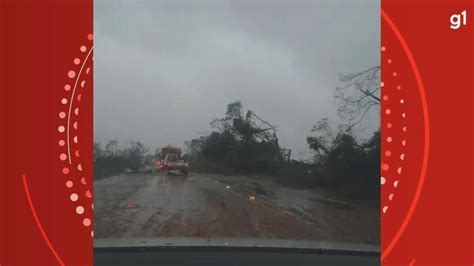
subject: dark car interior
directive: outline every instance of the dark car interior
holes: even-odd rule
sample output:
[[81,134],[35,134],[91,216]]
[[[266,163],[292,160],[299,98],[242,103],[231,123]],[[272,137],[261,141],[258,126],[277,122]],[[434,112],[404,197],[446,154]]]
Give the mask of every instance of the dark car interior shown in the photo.
[[380,265],[380,254],[375,252],[342,251],[303,249],[281,248],[272,248],[250,247],[246,248],[220,247],[139,247],[125,248],[95,248],[95,254],[94,265],[163,265],[176,266],[180,265],[185,266],[197,265],[210,266],[242,266],[312,266],[317,265],[332,266],[346,265],[363,266]]

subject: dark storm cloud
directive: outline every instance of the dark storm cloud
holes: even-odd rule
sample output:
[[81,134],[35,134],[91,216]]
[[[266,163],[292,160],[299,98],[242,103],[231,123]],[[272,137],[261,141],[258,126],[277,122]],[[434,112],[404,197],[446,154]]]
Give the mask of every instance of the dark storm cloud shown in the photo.
[[[337,120],[336,108],[332,99],[333,89],[338,85],[337,74],[357,71],[379,64],[380,29],[379,1],[177,1],[97,1],[94,8],[95,58],[95,139],[101,143],[113,138],[123,142],[131,140],[141,140],[153,148],[169,144],[182,146],[184,141],[210,131],[209,122],[214,118],[222,116],[228,103],[239,99],[248,108],[277,125],[282,146],[293,149],[296,156],[301,158],[308,151],[306,141],[314,122],[326,116]],[[378,126],[379,121],[376,114],[371,114],[365,124],[366,132],[360,132],[362,137]]]

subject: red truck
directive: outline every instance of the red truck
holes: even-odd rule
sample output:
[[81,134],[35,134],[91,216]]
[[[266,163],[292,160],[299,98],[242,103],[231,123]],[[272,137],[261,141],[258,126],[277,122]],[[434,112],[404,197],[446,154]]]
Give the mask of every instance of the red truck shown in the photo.
[[171,172],[179,172],[187,176],[189,167],[188,163],[182,159],[182,152],[181,148],[175,147],[166,147],[161,149],[160,158],[155,161],[155,169],[160,172],[165,171],[169,174]]

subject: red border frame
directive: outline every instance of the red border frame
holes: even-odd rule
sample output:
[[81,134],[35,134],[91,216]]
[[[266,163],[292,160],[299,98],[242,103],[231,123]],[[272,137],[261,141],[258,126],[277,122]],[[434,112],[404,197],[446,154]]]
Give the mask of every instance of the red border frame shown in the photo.
[[[93,29],[93,0],[59,1],[33,0],[7,0],[1,2],[0,10],[1,22],[1,46],[2,56],[1,63],[2,101],[1,160],[0,192],[1,198],[0,221],[0,265],[66,265],[93,265],[93,239],[91,235],[92,224],[85,226],[82,219],[91,219],[93,212],[92,205],[92,76],[81,76],[88,86],[80,87],[82,98],[81,102],[75,101],[73,110],[79,106],[82,115],[73,114],[73,122],[79,123],[79,130],[73,130],[74,136],[78,136],[79,144],[73,144],[74,150],[80,150],[81,167],[75,164],[71,166],[66,176],[62,154],[65,150],[58,142],[65,137],[59,128],[65,123],[60,111],[66,106],[61,101],[71,93],[65,90],[65,85],[71,82],[70,71],[77,71],[76,57],[83,61],[84,55],[81,46],[91,47],[92,40],[89,35]],[[71,201],[72,192],[80,198],[76,201]],[[71,188],[67,186],[69,179],[75,183]],[[83,206],[84,212],[76,211],[79,206]],[[81,177],[90,182],[83,184]],[[85,194],[89,190],[90,198]]]
[[[382,0],[382,93],[387,96],[382,105],[382,170],[385,182],[382,188],[382,265],[472,265],[473,241],[472,157],[473,87],[473,38],[472,21],[473,1]],[[59,112],[66,110],[61,102],[64,97],[77,97],[64,87],[73,79],[67,76],[71,70],[78,74],[74,58],[83,60],[81,46],[92,49],[93,0],[59,1],[33,0],[5,0],[0,3],[1,56],[0,65],[1,108],[0,159],[0,264],[93,264],[91,225],[85,226],[84,217],[91,217],[93,212],[89,195],[92,195],[92,75],[80,77],[87,85],[80,87],[81,93],[68,113],[79,124],[76,134],[80,141],[73,144],[74,164],[67,165],[63,160],[64,147],[58,144],[63,137],[60,127],[64,123]],[[449,16],[466,9],[469,23],[458,30],[449,29]],[[79,215],[75,210],[80,203],[86,211]],[[71,202],[71,194],[77,194],[80,200]],[[82,115],[71,114],[78,107]]]
[[[382,44],[387,52],[382,52],[382,81],[402,83],[403,93],[383,90],[387,95],[398,97],[396,102],[383,101],[382,110],[391,109],[393,114],[405,113],[406,117],[393,118],[382,111],[382,142],[389,136],[395,139],[399,137],[407,141],[400,153],[405,155],[403,162],[385,157],[384,151],[398,148],[389,143],[382,143],[382,160],[390,164],[404,165],[402,173],[392,173],[399,181],[396,194],[392,201],[386,198],[393,189],[382,185],[382,206],[388,202],[392,204],[382,220],[382,252],[381,257],[383,265],[473,265],[472,226],[472,157],[472,50],[472,26],[469,22],[458,30],[450,29],[450,15],[466,10],[469,15],[472,11],[472,1],[441,1],[437,2],[420,0],[408,1],[382,0]],[[394,126],[403,123],[408,126],[407,132],[383,126],[391,122]],[[404,101],[403,105],[398,101],[401,97]],[[382,171],[382,175],[391,175],[389,173]],[[404,110],[397,109],[401,104]]]

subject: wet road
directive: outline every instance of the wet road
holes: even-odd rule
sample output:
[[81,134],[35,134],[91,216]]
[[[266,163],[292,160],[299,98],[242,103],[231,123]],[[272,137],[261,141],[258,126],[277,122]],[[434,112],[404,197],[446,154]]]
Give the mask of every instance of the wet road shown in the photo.
[[119,238],[195,237],[208,239],[224,237],[233,238],[283,239],[300,240],[319,240],[379,244],[379,222],[378,209],[374,207],[363,207],[330,198],[326,195],[313,190],[301,190],[281,187],[266,179],[251,178],[243,176],[225,177],[221,175],[191,173],[187,178],[179,175],[141,174],[123,175],[96,181],[94,185],[95,209],[95,239]]

